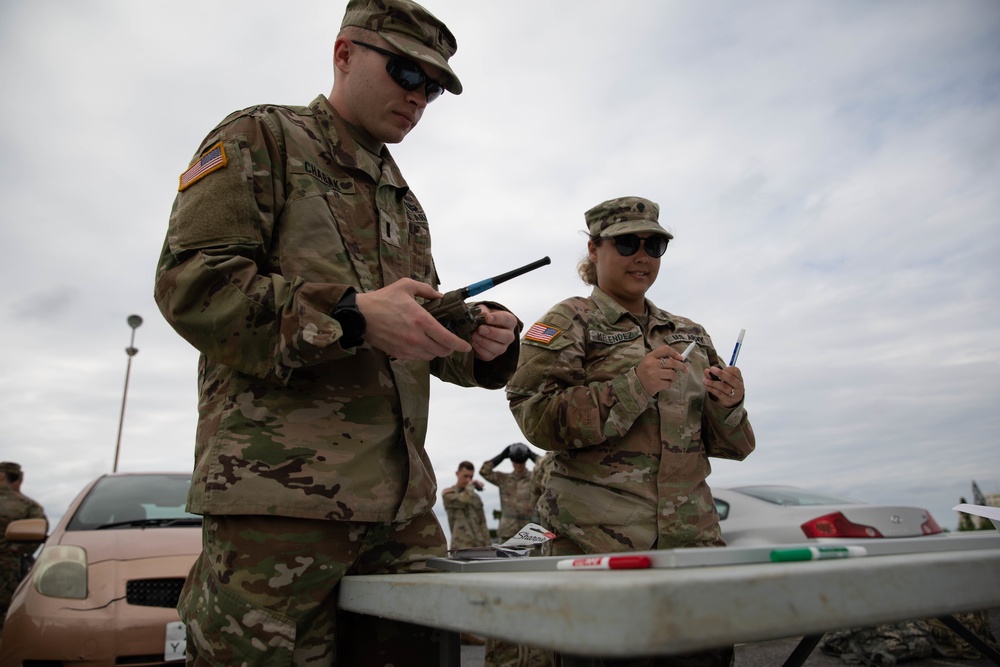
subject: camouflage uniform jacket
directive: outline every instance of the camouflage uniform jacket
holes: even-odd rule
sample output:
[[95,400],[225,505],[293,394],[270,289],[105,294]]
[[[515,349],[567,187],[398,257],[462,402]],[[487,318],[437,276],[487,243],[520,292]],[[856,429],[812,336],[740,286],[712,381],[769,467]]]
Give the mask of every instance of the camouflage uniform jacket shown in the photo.
[[[512,412],[526,438],[540,448],[556,452],[548,484],[538,506],[542,521],[557,533],[571,539],[589,553],[695,546],[723,545],[712,494],[705,480],[710,473],[709,456],[742,460],[755,448],[754,436],[742,404],[727,410],[708,398],[702,383],[703,369],[721,363],[705,329],[690,320],[672,315],[647,302],[648,321],[644,324],[596,287],[590,298],[575,297],[556,305],[540,321],[555,335],[546,343],[524,338],[521,362],[506,389]],[[655,398],[644,391],[634,370],[646,353],[666,343],[680,352],[692,341],[699,343],[688,359],[688,371]]]
[[525,524],[534,520],[536,499],[532,496],[532,471],[525,470],[524,474],[499,472],[494,471],[494,462],[490,460],[482,464],[479,474],[488,481],[494,484],[499,488],[501,504],[501,517],[497,533],[500,542],[505,541],[515,535]]
[[491,538],[488,529],[482,502],[477,492],[469,485],[463,488],[451,487],[443,491],[442,496],[449,523],[452,550],[491,545]]
[[426,216],[385,146],[366,147],[321,95],[308,107],[256,106],[230,115],[205,140],[176,197],[157,273],[155,298],[166,320],[201,353],[198,372],[199,410],[194,477],[187,508],[194,513],[261,514],[350,521],[401,521],[430,510],[436,499],[436,481],[424,447],[427,424],[430,374],[463,386],[502,387],[516,364],[518,344],[489,364],[475,360],[471,352],[429,362],[395,360],[366,344],[351,349],[340,346],[342,328],[330,315],[349,287],[368,292],[406,277],[438,287]]
[[[539,498],[542,496],[551,476],[553,460],[555,455],[554,451],[548,451],[541,458],[536,461],[535,466],[532,472],[531,487],[532,506],[535,507]],[[536,508],[533,521],[540,522],[540,517]]]
[[38,544],[16,544],[8,542],[4,536],[8,525],[15,520],[35,518],[45,519],[46,515],[41,505],[4,483],[0,483],[0,574],[3,578],[16,577],[16,581],[21,581],[22,559],[31,554],[38,548]]

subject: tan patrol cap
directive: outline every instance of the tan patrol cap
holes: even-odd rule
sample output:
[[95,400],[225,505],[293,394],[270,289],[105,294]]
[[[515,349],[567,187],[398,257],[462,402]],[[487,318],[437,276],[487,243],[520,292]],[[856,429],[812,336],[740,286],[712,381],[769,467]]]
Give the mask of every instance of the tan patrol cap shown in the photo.
[[417,3],[406,0],[349,0],[341,27],[354,26],[376,32],[384,39],[409,57],[438,67],[445,75],[444,87],[451,93],[457,95],[464,89],[457,76],[447,63],[457,50],[457,41],[446,25]]
[[608,200],[592,208],[584,214],[590,236],[612,237],[631,233],[652,232],[672,239],[673,235],[666,231],[658,222],[659,206],[650,200],[639,197],[630,196]]

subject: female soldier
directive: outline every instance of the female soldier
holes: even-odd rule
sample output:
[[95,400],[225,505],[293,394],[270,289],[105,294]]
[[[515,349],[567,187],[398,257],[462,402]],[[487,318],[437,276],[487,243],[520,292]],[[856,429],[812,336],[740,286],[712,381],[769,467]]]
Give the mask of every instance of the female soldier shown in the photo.
[[[558,536],[546,545],[548,555],[594,554],[656,549],[725,546],[707,479],[710,470],[709,457],[743,460],[756,444],[743,404],[745,387],[738,367],[723,367],[706,331],[693,321],[665,312],[644,297],[656,279],[671,234],[658,224],[658,205],[637,196],[605,201],[584,214],[590,235],[587,258],[578,267],[584,282],[595,286],[590,297],[572,297],[556,305],[525,334],[518,368],[508,384],[507,395],[511,410],[527,440],[542,449],[555,451],[550,478],[537,507],[542,522]],[[733,652],[729,647],[706,654],[657,660],[656,665],[730,665]],[[681,354],[692,342],[696,344],[685,361]]]

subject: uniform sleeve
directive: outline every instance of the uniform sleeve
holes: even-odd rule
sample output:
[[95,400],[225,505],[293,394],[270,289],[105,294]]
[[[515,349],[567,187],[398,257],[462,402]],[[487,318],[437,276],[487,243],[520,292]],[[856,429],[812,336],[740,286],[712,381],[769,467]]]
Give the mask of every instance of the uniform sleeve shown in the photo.
[[743,461],[755,448],[755,437],[746,412],[742,403],[731,409],[724,408],[714,401],[707,399],[702,421],[702,436],[707,454],[711,457]]
[[644,391],[633,368],[607,381],[588,382],[584,365],[584,329],[577,318],[568,317],[560,310],[553,310],[545,316],[544,322],[563,331],[548,344],[525,340],[518,368],[508,384],[507,397],[513,415],[526,438],[533,444],[545,450],[558,450],[592,446],[606,441],[608,437],[624,435],[638,417],[655,399]]
[[28,513],[26,518],[45,519],[47,522],[47,517],[42,506],[36,502],[32,502],[29,507]]
[[495,485],[499,486],[505,473],[500,473],[494,472],[495,465],[492,460],[487,460],[482,465],[479,471],[480,476]]
[[461,509],[463,504],[460,495],[454,487],[443,490],[442,495],[443,505],[446,510],[452,510]]
[[276,217],[280,215],[284,199],[284,157],[271,125],[246,115],[231,119],[205,141],[195,163],[204,160],[213,150],[220,149],[221,161],[178,191],[171,213],[168,231],[156,272],[155,299],[165,318],[181,336],[207,357],[255,377],[276,377],[285,382],[295,368],[354,354],[338,345],[343,331],[329,315],[348,286],[290,280],[267,268]]
[[[474,353],[455,353],[446,358],[433,360],[431,367],[431,373],[443,381],[466,387],[474,386],[489,389],[499,389],[505,386],[516,368],[520,353],[520,343],[519,336],[524,324],[518,319],[515,331],[515,339],[503,354],[490,361],[476,359]],[[506,307],[494,302],[479,302],[485,304],[493,310],[502,310],[510,312]]]
[[445,509],[457,510],[464,511],[467,507],[472,505],[473,501],[472,497],[454,488],[449,488],[443,492],[443,502]]

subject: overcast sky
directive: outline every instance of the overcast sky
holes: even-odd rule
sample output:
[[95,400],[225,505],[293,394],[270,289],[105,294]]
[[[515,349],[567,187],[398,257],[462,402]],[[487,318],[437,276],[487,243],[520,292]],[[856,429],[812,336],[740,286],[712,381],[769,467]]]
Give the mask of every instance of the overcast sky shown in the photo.
[[[392,152],[431,220],[435,256],[445,289],[457,288],[547,255],[553,264],[483,295],[511,307],[527,325],[567,296],[590,293],[574,270],[585,251],[583,211],[610,197],[639,194],[661,204],[661,220],[675,235],[649,297],[659,306],[702,323],[726,359],[741,327],[747,332],[740,358],[758,450],[743,462],[715,462],[711,486],[789,483],[874,502],[928,507],[942,526],[955,528],[953,508],[976,480],[984,492],[1000,492],[1000,311],[1000,4],[994,0],[683,2],[652,0],[426,0],[426,6],[449,25],[460,43],[452,63],[466,90],[432,103],[419,126]],[[153,276],[177,182],[203,137],[229,112],[258,103],[307,104],[332,86],[331,50],[346,2],[231,0],[109,1],[1,0],[0,5],[0,179],[2,423],[0,457],[26,467],[24,490],[57,518],[86,481],[112,469],[126,372],[130,314],[140,314],[121,443],[119,470],[191,470],[196,417],[196,352],[167,326],[152,300]],[[433,382],[428,447],[442,488],[452,484],[458,460],[481,463],[521,437],[501,391],[461,389]],[[487,485],[487,510],[499,506],[495,488]]]

